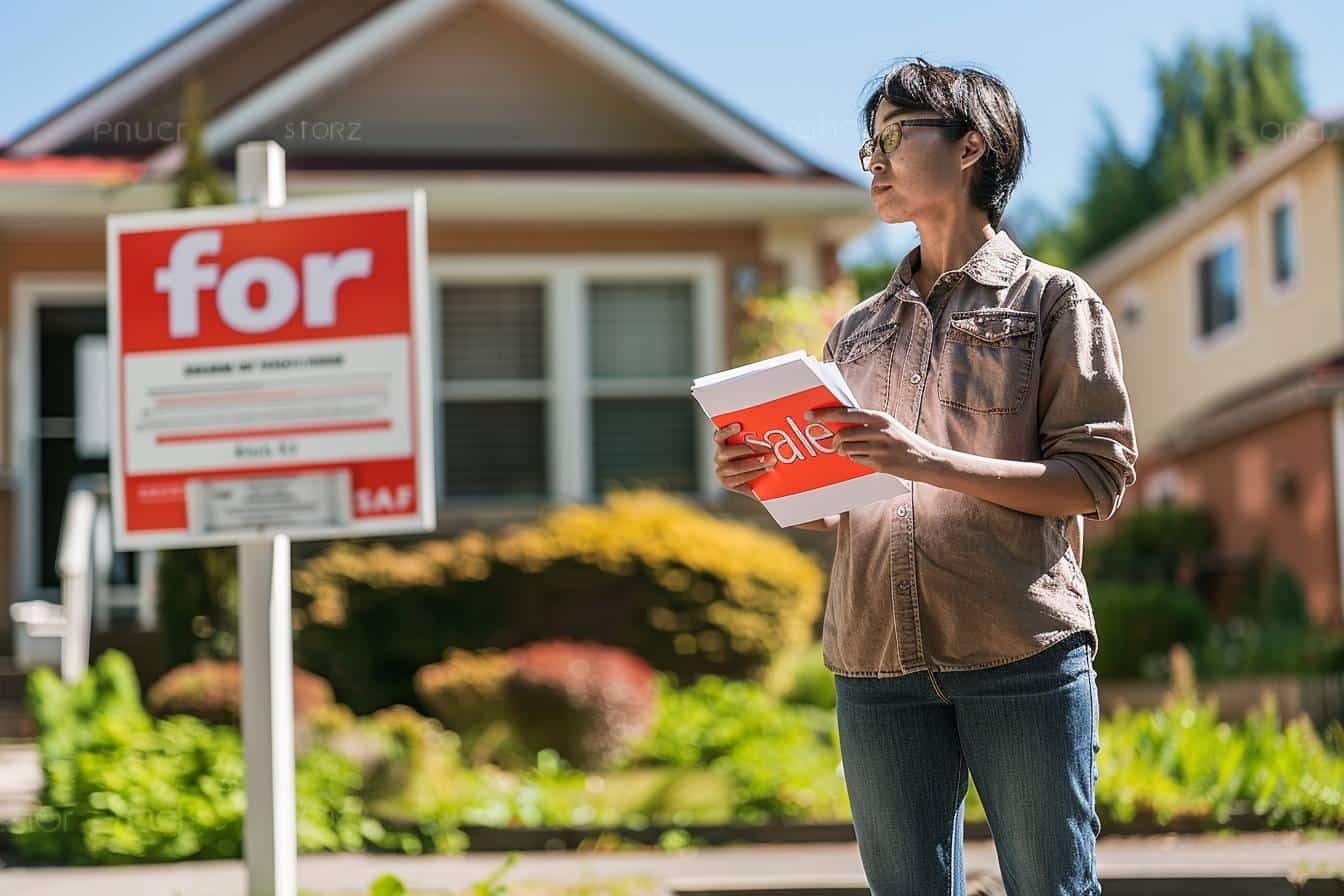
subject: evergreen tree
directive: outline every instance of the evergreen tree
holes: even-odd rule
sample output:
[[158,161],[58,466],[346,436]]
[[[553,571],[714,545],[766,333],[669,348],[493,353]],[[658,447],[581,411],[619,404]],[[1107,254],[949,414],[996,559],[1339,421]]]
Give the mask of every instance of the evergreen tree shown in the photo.
[[1086,194],[1064,218],[1038,228],[1027,247],[1029,253],[1051,263],[1074,267],[1112,246],[1184,198],[1207,190],[1248,155],[1281,136],[1287,126],[1304,118],[1306,105],[1297,70],[1296,52],[1285,36],[1270,21],[1252,20],[1248,45],[1243,51],[1226,45],[1209,50],[1194,39],[1188,39],[1171,62],[1154,61],[1154,84],[1161,110],[1147,154],[1134,159],[1122,144],[1113,120],[1102,111],[1102,139],[1089,156]]

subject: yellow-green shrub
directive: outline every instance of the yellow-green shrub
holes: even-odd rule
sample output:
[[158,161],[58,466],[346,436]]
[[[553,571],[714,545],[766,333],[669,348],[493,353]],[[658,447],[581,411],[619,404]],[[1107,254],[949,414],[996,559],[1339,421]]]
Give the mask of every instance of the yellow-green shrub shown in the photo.
[[713,515],[681,499],[651,490],[611,493],[602,506],[568,505],[535,522],[492,535],[479,532],[402,547],[341,543],[309,562],[295,574],[295,602],[304,622],[296,637],[296,661],[330,679],[341,700],[362,713],[390,703],[417,704],[412,682],[419,668],[439,660],[446,648],[508,648],[559,636],[623,647],[683,681],[708,673],[755,678],[778,652],[807,642],[823,603],[823,570],[784,536]]

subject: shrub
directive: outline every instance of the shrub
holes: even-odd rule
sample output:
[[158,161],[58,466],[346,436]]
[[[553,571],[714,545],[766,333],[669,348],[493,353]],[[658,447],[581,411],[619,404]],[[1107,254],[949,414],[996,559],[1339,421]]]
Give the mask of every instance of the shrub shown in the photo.
[[1193,648],[1196,669],[1202,678],[1282,675],[1314,675],[1344,672],[1344,633],[1287,622],[1262,622],[1234,616],[1227,623],[1214,626],[1205,640]]
[[858,295],[853,280],[840,280],[827,291],[816,293],[801,291],[791,291],[783,294],[759,295],[746,299],[739,307],[738,335],[731,364],[739,365],[804,348],[820,357],[824,344],[836,322],[858,302]]
[[1208,612],[1194,592],[1178,587],[1155,583],[1137,584],[1097,581],[1090,586],[1090,594],[1097,627],[1099,646],[1095,667],[1099,676],[1136,677],[1145,673],[1160,674],[1159,666],[1169,647],[1176,643],[1194,645],[1202,642],[1209,627]]
[[[183,715],[155,721],[138,702],[139,687],[129,660],[118,651],[105,651],[81,680],[68,688],[48,668],[37,668],[28,678],[28,705],[40,727],[39,747],[44,782],[37,811],[9,827],[16,849],[30,859],[78,864],[116,864],[196,858],[238,858],[241,854],[245,799],[242,748],[238,731]],[[365,815],[357,793],[361,783],[357,767],[328,750],[314,749],[296,761],[298,844],[301,851],[403,847],[402,840]]]
[[[160,717],[178,714],[190,715],[212,723],[237,726],[241,717],[242,695],[241,667],[237,661],[203,659],[174,668],[152,686],[148,694],[148,703],[152,713]],[[334,702],[332,688],[326,680],[296,667],[293,672],[293,706],[296,720],[304,720],[317,710]]]
[[654,672],[646,663],[627,651],[597,644],[554,641],[536,643],[509,652],[514,668],[505,685],[513,726],[530,750],[553,749],[570,764],[581,769],[600,769],[623,754],[647,732],[656,712],[657,684]]
[[767,682],[767,690],[786,702],[814,706],[833,711],[837,700],[833,673],[824,664],[821,642],[813,642],[802,649],[796,650],[783,657],[772,670]]
[[1096,579],[1135,583],[1141,582],[1174,585],[1195,585],[1206,569],[1216,544],[1216,528],[1211,514],[1205,508],[1168,504],[1141,507],[1120,520],[1117,530],[1083,552],[1085,571],[1089,581]]
[[572,505],[558,509],[534,524],[513,527],[492,537],[478,531],[397,548],[384,544],[337,543],[295,572],[295,605],[302,621],[295,648],[298,663],[331,679],[339,699],[360,713],[395,703],[418,705],[413,684],[418,669],[441,658],[445,647],[506,649],[554,637],[623,647],[682,681],[709,673],[741,678],[758,676],[777,653],[808,642],[822,606],[824,575],[817,563],[780,534],[714,516],[681,499],[650,490],[610,493],[602,506]]
[[624,649],[554,639],[506,651],[489,650],[476,654],[458,649],[448,651],[443,661],[422,668],[416,675],[417,691],[439,720],[463,739],[464,751],[477,763],[488,761],[511,766],[532,764],[538,751],[552,748],[569,765],[587,769],[599,768],[614,760],[647,730],[656,709],[656,673],[640,659]]
[[510,653],[493,649],[477,652],[451,648],[442,661],[422,667],[415,675],[415,689],[421,700],[442,724],[465,738],[477,734],[485,727],[507,717],[506,681],[515,668]]

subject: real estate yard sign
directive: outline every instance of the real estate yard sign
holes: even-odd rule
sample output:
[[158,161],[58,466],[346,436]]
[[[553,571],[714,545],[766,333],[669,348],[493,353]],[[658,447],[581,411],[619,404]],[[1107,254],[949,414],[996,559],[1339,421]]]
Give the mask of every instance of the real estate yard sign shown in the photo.
[[113,439],[111,454],[115,537],[119,549],[232,544],[277,533],[300,539],[430,530],[435,523],[432,413],[424,194],[416,193],[299,200],[276,207],[245,205],[108,217],[107,236]]

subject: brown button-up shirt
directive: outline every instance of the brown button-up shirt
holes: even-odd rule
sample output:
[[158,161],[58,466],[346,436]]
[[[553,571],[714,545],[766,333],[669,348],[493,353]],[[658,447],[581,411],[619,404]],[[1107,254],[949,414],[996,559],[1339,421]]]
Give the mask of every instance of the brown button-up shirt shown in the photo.
[[[978,455],[1021,460],[1057,458],[1075,469],[1095,499],[1094,520],[1111,517],[1134,478],[1136,442],[1114,323],[1102,300],[1078,274],[1027,257],[1001,229],[960,268],[940,275],[926,298],[919,295],[911,277],[920,259],[918,246],[905,256],[885,290],[860,303],[832,327],[822,357],[836,362],[862,407],[884,411],[936,444]],[[1093,659],[1099,647],[1089,595],[1081,569],[1083,515],[1046,517],[1025,513],[954,491],[914,481],[911,494],[868,504],[841,514],[823,626],[823,659],[829,670],[842,675],[893,676],[921,670],[969,670],[1008,663],[1037,653],[1076,631],[1090,631]]]

